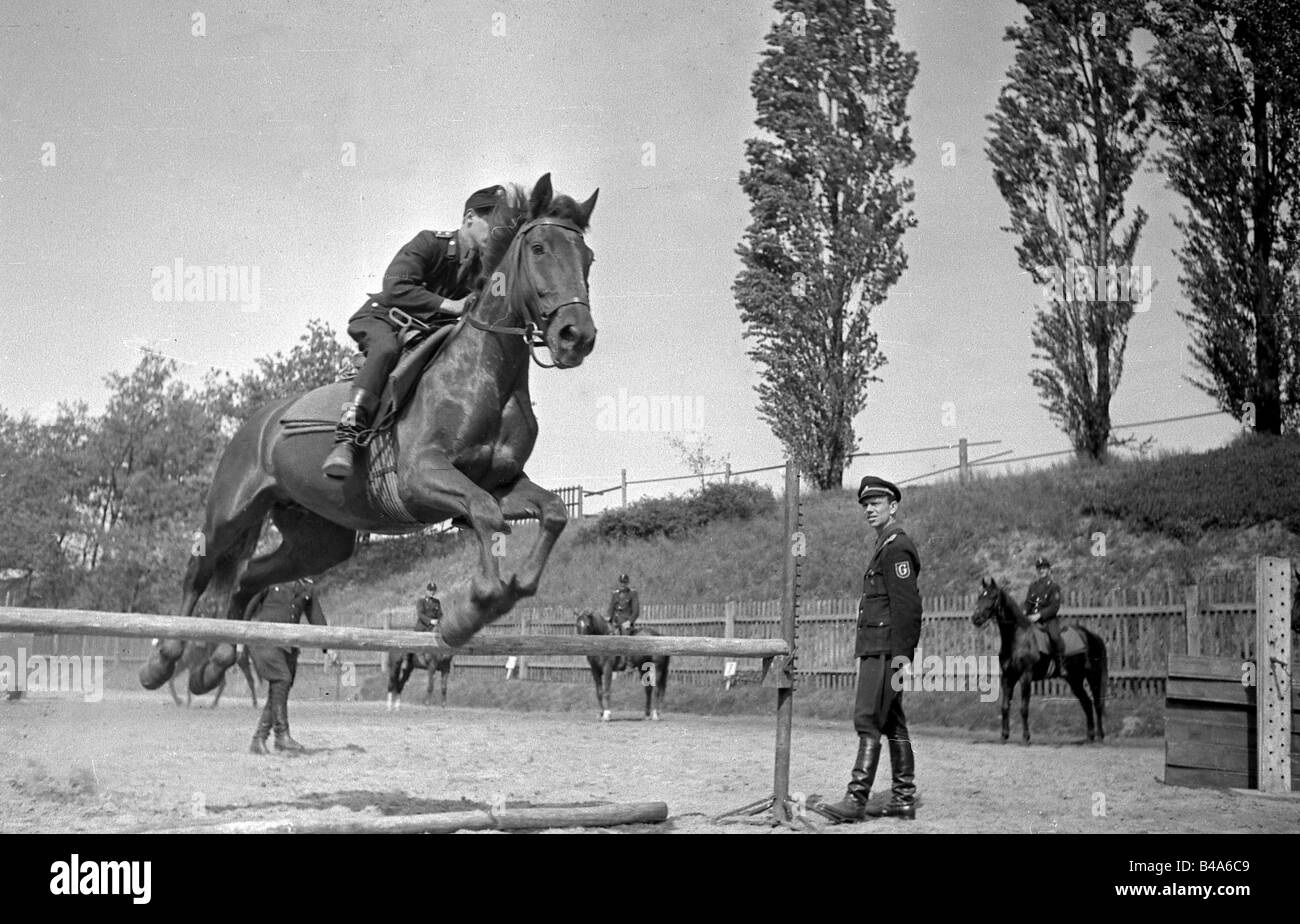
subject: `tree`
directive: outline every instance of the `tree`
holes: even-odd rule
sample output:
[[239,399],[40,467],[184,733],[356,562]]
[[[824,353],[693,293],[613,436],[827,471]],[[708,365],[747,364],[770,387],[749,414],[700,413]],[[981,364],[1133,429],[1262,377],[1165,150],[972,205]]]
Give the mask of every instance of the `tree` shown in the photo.
[[1169,147],[1159,160],[1171,187],[1187,199],[1186,217],[1177,223],[1185,241],[1178,253],[1183,273],[1178,279],[1192,308],[1179,314],[1193,330],[1190,352],[1205,376],[1190,380],[1238,420],[1252,421],[1255,431],[1280,434],[1284,417],[1300,415],[1300,288],[1295,271],[1300,255],[1300,7],[1292,0],[1182,0],[1160,3],[1152,22],[1156,38],[1151,89],[1161,132]]
[[1038,309],[1032,331],[1035,359],[1046,363],[1030,373],[1045,408],[1078,452],[1103,461],[1111,438],[1110,402],[1120,383],[1128,327],[1136,302],[1150,294],[1141,290],[1142,273],[1131,265],[1147,215],[1140,207],[1124,230],[1125,195],[1143,158],[1150,135],[1140,71],[1134,65],[1129,39],[1143,12],[1138,0],[1019,0],[1028,9],[1025,23],[1007,28],[1006,40],[1015,43],[1017,53],[991,119],[994,129],[987,148],[996,183],[1011,212],[1011,225],[1002,229],[1018,234],[1017,261],[1045,291],[1047,303]]
[[710,439],[701,431],[697,431],[691,440],[674,435],[666,437],[667,444],[677,452],[682,462],[692,474],[700,477],[701,487],[705,487],[705,474],[729,463],[729,452],[715,457],[709,451]]
[[870,317],[907,265],[900,238],[916,222],[907,205],[913,199],[912,184],[896,174],[914,158],[907,126],[906,102],[918,71],[914,53],[903,53],[894,37],[894,12],[886,0],[777,0],[774,7],[782,16],[767,35],[767,46],[751,83],[763,137],[748,139],[741,186],[750,199],[752,221],[738,250],[743,266],[733,287],[747,337],[757,343],[748,354],[763,367],[758,410],[799,468],[821,489],[839,488],[847,461],[858,446],[851,421],[865,406],[868,385],[883,362]]

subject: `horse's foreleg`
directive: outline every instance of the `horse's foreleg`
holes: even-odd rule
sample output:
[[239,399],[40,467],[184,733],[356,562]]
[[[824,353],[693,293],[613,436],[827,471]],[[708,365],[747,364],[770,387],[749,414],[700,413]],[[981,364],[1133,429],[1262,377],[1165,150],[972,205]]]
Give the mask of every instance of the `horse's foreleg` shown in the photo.
[[253,708],[257,708],[256,686],[252,672],[250,653],[247,645],[242,645],[239,649],[239,653],[236,662],[246,680],[252,701]]
[[1001,712],[1001,739],[1004,743],[1009,740],[1010,728],[1010,712],[1014,694],[1014,684],[1004,669],[1002,674],[1001,685],[1001,698],[1000,702]]
[[543,572],[555,543],[567,525],[567,510],[561,498],[531,481],[526,475],[522,475],[507,491],[498,495],[502,512],[507,518],[528,515],[536,516],[540,524],[537,539],[521,567],[509,580],[509,584],[516,597],[528,597],[536,593]]
[[606,708],[604,692],[602,684],[603,678],[603,661],[595,658],[588,658],[590,671],[592,675],[598,702],[598,707],[602,721],[608,721],[609,714]]
[[431,706],[432,702],[435,680],[437,676],[437,666],[434,658],[430,655],[427,665],[427,679],[426,694],[424,700],[424,705]]
[[513,593],[501,579],[497,554],[499,536],[511,532],[495,498],[454,467],[443,453],[427,452],[402,459],[399,465],[399,481],[404,487],[402,498],[413,515],[427,522],[436,522],[450,515],[466,520],[479,542],[479,573],[471,580],[469,608],[447,611],[439,622],[438,633],[441,640],[452,646],[462,645],[481,628],[509,611],[515,600]]
[[1095,741],[1095,732],[1093,714],[1093,704],[1085,687],[1082,675],[1067,670],[1067,678],[1071,689],[1084,711],[1086,722],[1087,740],[1090,742]]

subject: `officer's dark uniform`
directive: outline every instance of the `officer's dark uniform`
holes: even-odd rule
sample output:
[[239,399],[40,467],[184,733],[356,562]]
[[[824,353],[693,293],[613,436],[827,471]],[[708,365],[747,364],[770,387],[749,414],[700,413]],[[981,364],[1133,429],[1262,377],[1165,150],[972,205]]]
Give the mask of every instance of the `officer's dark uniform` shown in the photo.
[[[1040,614],[1037,622],[1048,634],[1051,642],[1053,658],[1055,662],[1058,675],[1065,676],[1064,647],[1058,615],[1061,604],[1061,588],[1048,576],[1035,579],[1029,587],[1024,606],[1025,614],[1032,617],[1035,613]],[[1040,557],[1036,563],[1036,567],[1051,567],[1046,559]]]
[[[396,254],[384,276],[382,292],[371,294],[367,303],[350,317],[347,331],[365,353],[365,361],[355,377],[349,401],[344,405],[335,435],[335,445],[321,467],[329,478],[344,479],[352,475],[354,446],[358,433],[370,424],[389,374],[397,363],[401,351],[400,326],[388,316],[393,307],[426,324],[444,315],[440,311],[445,299],[461,299],[469,295],[477,273],[477,255],[458,252],[456,231],[439,232],[421,231]],[[498,185],[476,191],[466,202],[464,212],[493,209],[504,190]]]
[[417,601],[417,623],[414,631],[432,632],[443,615],[441,605],[438,598],[429,594]]
[[[264,645],[249,645],[249,652],[259,675],[269,683],[268,697],[250,748],[252,753],[266,754],[266,739],[274,726],[276,750],[304,750],[290,735],[287,711],[288,696],[296,675],[299,648]],[[325,626],[326,622],[318,600],[306,582],[272,585],[255,596],[246,609],[245,618],[265,622],[296,624],[305,615],[311,625]]]
[[[859,748],[845,800],[822,808],[835,820],[854,820],[863,817],[880,756],[882,736],[889,740],[893,784],[891,802],[877,814],[910,818],[915,816],[914,757],[903,708],[901,690],[896,690],[892,681],[901,664],[894,659],[912,660],[921,631],[922,607],[917,581],[920,568],[919,555],[913,542],[896,523],[881,530],[865,573],[859,607],[855,652],[860,664],[853,724],[859,736]],[[860,504],[873,495],[884,495],[897,502],[902,496],[898,488],[885,480],[869,476],[862,480],[858,495]]]
[[626,632],[635,633],[635,623],[640,614],[639,593],[629,587],[629,579],[627,575],[622,575],[619,582],[620,586],[612,593],[607,612],[607,621],[612,625],[623,625]]

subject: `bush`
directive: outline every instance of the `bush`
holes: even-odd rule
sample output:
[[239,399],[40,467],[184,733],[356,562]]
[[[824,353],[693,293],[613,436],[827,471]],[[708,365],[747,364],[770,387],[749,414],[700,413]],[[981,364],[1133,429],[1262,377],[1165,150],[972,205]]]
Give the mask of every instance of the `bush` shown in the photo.
[[776,508],[776,499],[769,488],[749,482],[708,485],[683,497],[648,498],[602,514],[593,528],[580,533],[580,541],[645,539],[656,536],[678,537],[706,524],[722,520],[746,520],[769,513]]

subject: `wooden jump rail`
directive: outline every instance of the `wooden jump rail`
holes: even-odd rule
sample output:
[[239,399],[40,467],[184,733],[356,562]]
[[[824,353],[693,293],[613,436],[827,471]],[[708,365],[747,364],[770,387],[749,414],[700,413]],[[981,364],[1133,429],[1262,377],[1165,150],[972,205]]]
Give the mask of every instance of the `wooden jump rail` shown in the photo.
[[425,653],[493,655],[569,655],[628,656],[637,654],[708,656],[728,658],[770,658],[788,655],[790,648],[784,639],[735,639],[700,637],[642,636],[559,636],[479,635],[458,649],[442,644],[435,634],[378,628],[297,625],[201,618],[77,610],[59,610],[0,607],[0,631],[156,638],[180,638],[205,642],[247,643],[345,650],[398,650]]

